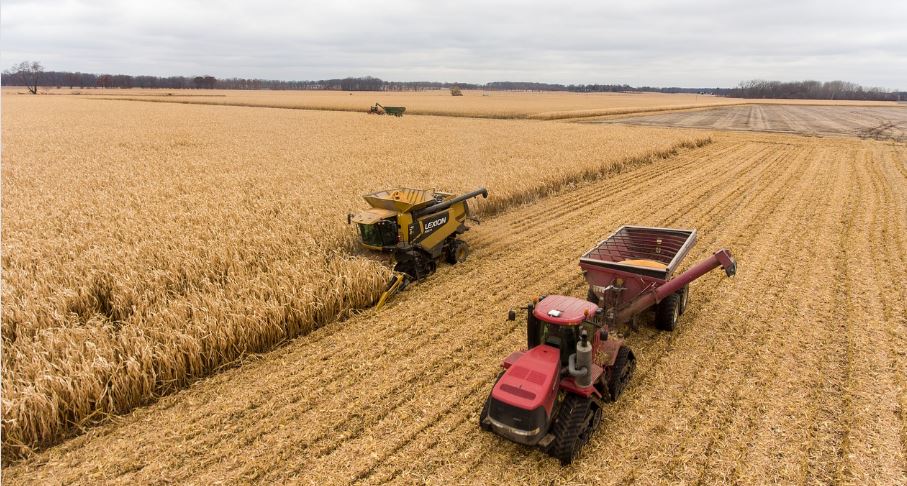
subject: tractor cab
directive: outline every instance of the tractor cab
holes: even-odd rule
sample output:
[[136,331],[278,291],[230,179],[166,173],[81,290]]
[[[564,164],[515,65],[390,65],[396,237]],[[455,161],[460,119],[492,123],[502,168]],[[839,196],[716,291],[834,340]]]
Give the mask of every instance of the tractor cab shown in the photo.
[[583,330],[590,339],[595,336],[599,326],[593,324],[598,317],[599,308],[594,304],[584,300],[572,297],[554,295],[545,297],[536,303],[527,307],[527,344],[528,350],[540,345],[547,345],[560,350],[561,365],[566,366],[570,355],[574,352]]

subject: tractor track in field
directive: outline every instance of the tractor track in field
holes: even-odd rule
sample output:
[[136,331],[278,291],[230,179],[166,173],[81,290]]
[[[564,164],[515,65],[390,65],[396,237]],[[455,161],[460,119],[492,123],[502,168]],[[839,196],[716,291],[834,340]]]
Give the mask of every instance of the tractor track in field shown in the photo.
[[[903,146],[857,141],[822,142],[797,136],[726,134],[712,144],[500,214],[465,235],[474,252],[466,265],[448,267],[399,296],[379,313],[371,311],[325,327],[278,350],[245,363],[3,471],[7,482],[278,482],[297,480],[313,484],[499,482],[518,483],[735,482],[895,482],[907,480],[907,391],[904,377],[907,312],[903,282],[907,275],[907,223],[893,215],[907,215]],[[547,456],[480,431],[475,420],[501,359],[524,342],[522,324],[503,321],[507,309],[541,293],[586,294],[575,260],[587,248],[623,223],[698,228],[700,237],[688,265],[724,245],[736,254],[741,269],[735,281],[713,272],[692,285],[691,305],[675,333],[659,333],[646,324],[622,330],[639,359],[636,375],[621,400],[607,406],[601,428],[573,466],[564,469]],[[868,345],[879,352],[857,360]]]

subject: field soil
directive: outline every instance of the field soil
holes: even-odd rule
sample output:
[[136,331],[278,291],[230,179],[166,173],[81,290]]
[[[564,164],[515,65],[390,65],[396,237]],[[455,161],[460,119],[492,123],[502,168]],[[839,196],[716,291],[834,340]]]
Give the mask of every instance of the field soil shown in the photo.
[[[467,263],[447,267],[398,296],[382,311],[367,310],[190,387],[4,470],[5,483],[186,483],[298,481],[311,484],[516,483],[524,484],[733,483],[904,484],[907,480],[907,226],[907,146],[858,139],[825,139],[727,132],[716,136],[715,143],[500,214],[464,235],[474,251]],[[722,246],[731,249],[739,260],[738,276],[730,281],[717,271],[693,283],[690,306],[674,333],[659,332],[647,325],[622,329],[640,362],[625,396],[606,408],[604,423],[573,465],[565,468],[544,454],[481,431],[476,420],[503,357],[524,344],[524,326],[504,320],[508,310],[542,293],[586,294],[577,256],[620,224],[696,227],[701,238],[685,263],[689,265]]]
[[732,106],[617,118],[600,122],[653,126],[796,133],[806,135],[843,135],[887,140],[907,141],[907,106],[847,106],[765,105],[754,105]]

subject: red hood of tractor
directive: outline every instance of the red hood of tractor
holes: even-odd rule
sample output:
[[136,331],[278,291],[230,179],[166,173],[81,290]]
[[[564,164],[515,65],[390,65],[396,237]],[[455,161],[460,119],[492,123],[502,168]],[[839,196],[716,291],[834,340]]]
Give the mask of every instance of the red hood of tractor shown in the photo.
[[555,382],[559,373],[560,363],[560,353],[558,349],[547,345],[539,345],[526,352],[511,365],[493,388],[492,395],[494,399],[525,410],[534,410],[543,405],[549,409],[553,401],[548,399],[553,397],[556,390]]
[[594,316],[597,309],[596,305],[585,300],[573,297],[556,295],[552,295],[546,297],[535,306],[533,313],[536,318],[549,323],[563,325],[575,325],[580,323],[588,317]]

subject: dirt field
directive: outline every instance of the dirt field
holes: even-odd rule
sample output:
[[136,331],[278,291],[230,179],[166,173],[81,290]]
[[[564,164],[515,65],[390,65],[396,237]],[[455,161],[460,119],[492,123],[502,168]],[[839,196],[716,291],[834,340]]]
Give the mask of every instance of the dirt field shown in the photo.
[[[344,322],[333,324],[269,353],[4,470],[7,484],[114,481],[122,483],[280,482],[294,479],[308,484],[453,483],[593,484],[658,483],[795,483],[900,484],[907,482],[907,245],[907,146],[858,139],[817,139],[779,135],[721,133],[710,145],[501,214],[466,235],[475,253],[463,266],[448,267],[400,296],[381,312],[367,311]],[[636,374],[622,400],[606,408],[602,427],[572,466],[563,468],[553,459],[479,430],[476,419],[501,359],[524,342],[522,326],[504,321],[507,309],[541,293],[585,294],[577,256],[615,227],[625,223],[699,228],[700,238],[688,264],[725,245],[739,258],[738,277],[729,281],[715,272],[693,284],[690,307],[673,335],[644,328],[624,330],[640,361]]]
[[898,107],[775,105],[746,105],[619,118],[602,122],[655,126],[796,133],[807,135],[844,135],[868,138],[907,141],[907,106]]

